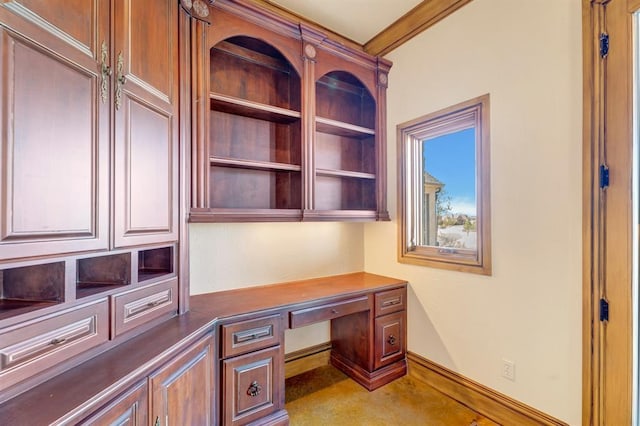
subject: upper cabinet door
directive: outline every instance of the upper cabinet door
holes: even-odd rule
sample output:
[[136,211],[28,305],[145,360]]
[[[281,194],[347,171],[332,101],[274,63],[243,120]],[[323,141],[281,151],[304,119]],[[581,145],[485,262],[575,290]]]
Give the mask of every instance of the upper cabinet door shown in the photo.
[[0,127],[0,260],[56,253],[108,248],[109,113],[108,67],[109,33],[109,2],[105,0],[0,0]]
[[134,0],[116,0],[115,7],[114,91],[115,121],[114,202],[114,243],[116,247],[173,241],[178,239],[178,124],[178,35],[177,2],[169,0],[149,2]]

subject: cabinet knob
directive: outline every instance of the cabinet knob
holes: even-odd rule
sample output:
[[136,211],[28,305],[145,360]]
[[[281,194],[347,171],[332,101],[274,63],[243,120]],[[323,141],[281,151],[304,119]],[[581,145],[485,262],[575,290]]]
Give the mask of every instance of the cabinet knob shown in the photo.
[[259,385],[257,381],[253,381],[247,390],[247,395],[251,396],[252,397],[258,396],[261,392],[263,388]]
[[397,339],[394,335],[390,335],[387,340],[387,343],[391,345],[395,345],[397,343]]

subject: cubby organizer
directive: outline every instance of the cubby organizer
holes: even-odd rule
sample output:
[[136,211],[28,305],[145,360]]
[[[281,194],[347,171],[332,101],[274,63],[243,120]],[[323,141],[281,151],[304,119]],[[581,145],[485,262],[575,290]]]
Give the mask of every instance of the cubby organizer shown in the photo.
[[65,276],[65,261],[55,262],[10,268],[0,270],[0,319],[20,314],[59,303],[64,302]]

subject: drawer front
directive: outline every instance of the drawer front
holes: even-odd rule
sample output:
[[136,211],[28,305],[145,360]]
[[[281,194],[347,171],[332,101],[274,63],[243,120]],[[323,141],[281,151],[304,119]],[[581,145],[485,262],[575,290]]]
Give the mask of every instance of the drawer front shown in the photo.
[[136,327],[158,318],[174,316],[177,312],[178,306],[178,294],[177,277],[173,279],[146,287],[114,295],[112,304],[114,324],[112,338],[125,333]]
[[223,361],[223,376],[222,403],[223,411],[222,416],[224,425],[243,425],[281,409],[284,405],[282,389],[284,385],[282,345],[229,359]]
[[325,304],[300,310],[294,311],[290,313],[290,327],[293,328],[305,326],[314,323],[325,321],[355,313],[369,310],[369,296],[362,296],[362,297],[334,303]]
[[375,317],[401,311],[406,309],[406,288],[401,288],[380,292],[375,294]]
[[222,357],[224,358],[241,354],[277,345],[282,344],[282,317],[280,314],[261,318],[227,324],[222,326]]
[[107,341],[109,333],[108,310],[108,304],[106,299],[99,302],[83,306],[70,311],[55,314],[0,333],[0,388],[6,388],[24,379],[50,368],[63,361]]
[[404,358],[405,356],[405,337],[406,333],[405,328],[405,312],[399,312],[380,317],[375,319],[375,356],[374,365],[375,369],[379,368]]

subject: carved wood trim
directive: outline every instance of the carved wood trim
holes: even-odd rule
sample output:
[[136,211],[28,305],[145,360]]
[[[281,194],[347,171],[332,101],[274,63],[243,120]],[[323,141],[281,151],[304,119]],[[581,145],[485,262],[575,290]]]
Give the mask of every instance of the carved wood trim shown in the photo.
[[403,44],[426,29],[440,21],[470,2],[472,0],[424,0],[415,7],[363,45],[365,52],[375,56],[381,56],[386,54]]

